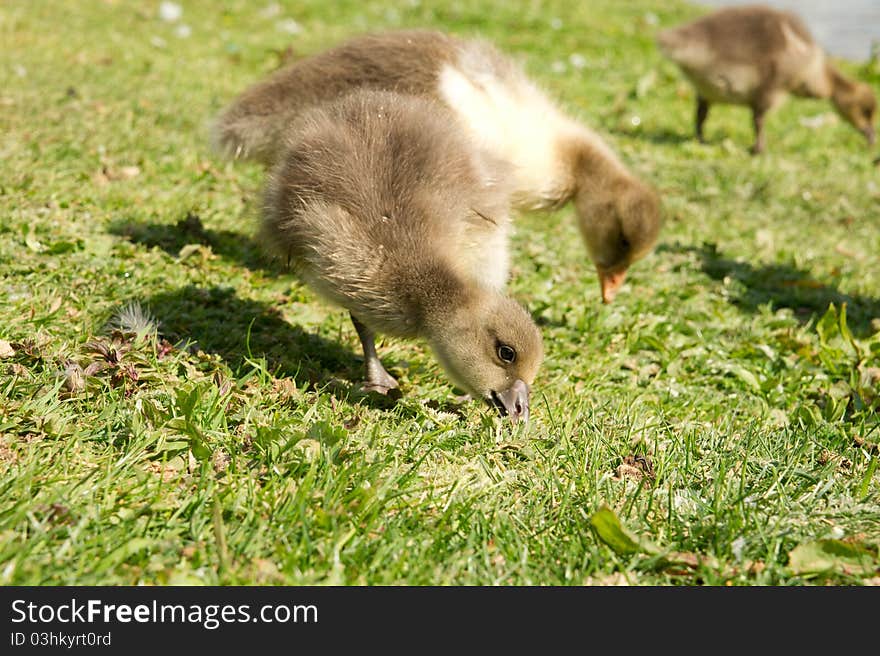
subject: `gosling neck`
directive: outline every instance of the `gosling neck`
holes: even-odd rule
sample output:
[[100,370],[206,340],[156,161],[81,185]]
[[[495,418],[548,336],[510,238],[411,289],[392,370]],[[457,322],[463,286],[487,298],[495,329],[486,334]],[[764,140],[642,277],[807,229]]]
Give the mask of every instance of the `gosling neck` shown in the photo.
[[830,97],[835,104],[839,104],[836,100],[853,93],[855,89],[855,84],[845,76],[830,62],[826,62],[825,67],[825,71],[826,77],[829,83],[827,86],[829,95],[824,97]]
[[474,306],[478,303],[481,289],[469,287],[447,263],[435,261],[411,268],[402,281],[408,311],[413,318],[419,334],[431,341],[446,331]]
[[576,198],[586,196],[594,198],[617,186],[623,181],[630,177],[626,169],[616,156],[601,140],[598,136],[585,131],[569,143],[572,177],[570,197]]

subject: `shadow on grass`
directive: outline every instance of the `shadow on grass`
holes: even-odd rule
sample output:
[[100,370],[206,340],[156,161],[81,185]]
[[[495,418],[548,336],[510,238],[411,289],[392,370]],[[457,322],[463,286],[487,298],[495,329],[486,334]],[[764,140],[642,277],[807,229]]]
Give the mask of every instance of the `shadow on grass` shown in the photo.
[[246,365],[249,348],[252,358],[265,357],[270,371],[317,385],[337,375],[347,377],[360,375],[354,354],[337,343],[307,332],[288,322],[270,305],[237,297],[233,289],[220,287],[203,288],[188,286],[175,291],[157,294],[145,301],[160,323],[160,333],[171,342],[195,342],[203,352],[219,355],[234,371]]
[[822,317],[831,302],[838,307],[845,303],[847,307],[847,321],[850,329],[857,337],[867,337],[875,332],[871,326],[871,320],[880,316],[880,299],[843,293],[836,288],[816,280],[810,272],[789,265],[777,264],[756,266],[748,262],[741,262],[723,257],[714,244],[706,243],[699,247],[665,244],[658,246],[657,250],[675,253],[695,252],[701,259],[702,271],[715,280],[722,280],[728,276],[741,284],[741,288],[735,287],[730,299],[732,303],[746,311],[755,312],[760,306],[771,303],[774,308],[791,308],[799,322],[806,323],[815,317]]
[[336,342],[308,332],[286,321],[272,305],[238,297],[232,289],[221,287],[204,288],[188,286],[175,291],[158,294],[145,300],[147,305],[160,323],[160,334],[173,343],[194,343],[205,353],[219,355],[234,372],[248,366],[247,359],[265,358],[268,370],[277,376],[293,378],[301,386],[312,389],[325,388],[341,397],[376,408],[386,409],[395,406],[398,397],[362,392],[358,387],[364,373],[362,359]]
[[655,144],[682,144],[697,140],[693,133],[684,134],[668,129],[664,128],[655,130],[642,130],[633,135]]
[[189,244],[200,244],[210,246],[214,253],[237,262],[243,266],[253,270],[260,269],[275,275],[289,272],[280,263],[265,255],[261,246],[256,240],[246,235],[226,230],[214,230],[205,228],[199,216],[193,213],[189,213],[174,225],[131,221],[118,221],[110,225],[111,234],[128,238],[132,242],[149,247],[159,247],[173,257],[178,256],[182,248]]

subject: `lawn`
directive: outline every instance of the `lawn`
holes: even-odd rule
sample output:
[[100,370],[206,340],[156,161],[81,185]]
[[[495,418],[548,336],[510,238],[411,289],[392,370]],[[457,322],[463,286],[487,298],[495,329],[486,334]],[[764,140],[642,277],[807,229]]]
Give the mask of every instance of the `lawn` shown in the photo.
[[[713,108],[704,146],[692,140],[693,93],[653,45],[653,32],[701,12],[697,7],[666,0],[325,2],[186,1],[178,21],[161,20],[158,2],[10,0],[0,6],[0,323],[0,584],[165,584],[746,585],[867,584],[880,582],[880,418],[880,171],[860,135],[835,117],[828,102],[793,100],[767,120],[767,154],[750,157],[751,122],[744,108]],[[353,33],[402,26],[432,26],[463,35],[484,34],[518,59],[569,110],[604,136],[631,169],[662,192],[666,222],[655,252],[634,266],[614,305],[600,305],[597,279],[578,237],[572,208],[518,216],[511,290],[532,312],[543,332],[547,359],[534,385],[531,422],[514,428],[479,403],[461,403],[423,343],[385,339],[379,355],[402,384],[402,399],[359,393],[363,359],[346,312],[324,304],[256,246],[257,205],[263,174],[257,165],[227,162],[211,151],[206,124],[238,91],[288,60],[324,49]],[[843,63],[841,68],[880,89],[880,64]]]

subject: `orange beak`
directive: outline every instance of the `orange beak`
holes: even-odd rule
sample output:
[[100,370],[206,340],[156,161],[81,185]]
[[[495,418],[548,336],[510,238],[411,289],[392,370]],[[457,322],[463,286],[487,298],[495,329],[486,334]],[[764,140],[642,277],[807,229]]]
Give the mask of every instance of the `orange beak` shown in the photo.
[[611,303],[615,297],[626,276],[626,269],[614,271],[604,271],[600,269],[598,271],[600,282],[602,299],[605,304]]

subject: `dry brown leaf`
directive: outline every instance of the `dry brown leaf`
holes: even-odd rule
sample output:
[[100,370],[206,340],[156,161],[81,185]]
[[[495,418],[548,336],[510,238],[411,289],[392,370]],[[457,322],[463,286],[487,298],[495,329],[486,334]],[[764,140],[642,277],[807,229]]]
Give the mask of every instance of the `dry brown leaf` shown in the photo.
[[691,568],[697,568],[706,559],[692,552],[671,552],[664,557],[671,563],[671,564]]
[[862,372],[867,378],[869,383],[873,384],[880,381],[880,367],[866,367],[862,368]]
[[615,572],[609,575],[588,576],[583,583],[584,586],[630,586],[631,584],[623,573]]
[[646,477],[653,479],[654,475],[653,465],[651,461],[650,457],[642,455],[627,455],[616,470],[616,480],[621,480],[626,477],[639,481]]
[[135,165],[131,165],[129,166],[124,166],[119,169],[118,173],[119,179],[128,179],[136,177],[140,175],[141,171],[139,167]]
[[863,254],[854,251],[847,248],[842,244],[837,244],[834,249],[838,253],[846,257],[859,260],[863,259]]
[[763,561],[748,561],[745,563],[748,573],[753,574],[759,574],[765,570],[766,566]]
[[631,478],[638,481],[642,479],[644,475],[639,468],[623,463],[617,467],[616,471],[615,480],[622,480],[625,478]]
[[110,183],[110,178],[105,174],[104,169],[92,174],[92,179],[93,183],[99,186],[105,186]]
[[22,365],[18,363],[11,363],[7,368],[7,374],[11,376],[23,376],[30,377],[27,368]]
[[137,177],[142,172],[138,166],[130,165],[114,168],[105,164],[100,171],[92,176],[93,180],[101,184],[105,184],[110,181],[125,180]]
[[864,448],[870,453],[875,455],[880,454],[880,446],[876,443],[870,442],[866,440],[860,436],[854,436],[853,441],[854,445],[859,448]]
[[281,396],[284,401],[295,398],[298,394],[295,382],[288,378],[283,378],[273,380],[273,390]]
[[84,390],[85,388],[85,377],[83,369],[77,364],[71,364],[65,371],[64,391],[69,395],[74,395]]
[[[166,462],[149,461],[145,464],[145,468],[152,473],[160,476],[163,483],[167,483],[173,480],[181,477],[180,467],[174,467],[174,461]],[[180,463],[180,458],[178,458],[176,462]]]
[[216,473],[222,473],[227,469],[231,460],[231,456],[221,449],[217,448],[213,453],[211,459],[213,468]]
[[215,257],[210,246],[206,246],[201,244],[196,243],[194,244],[187,244],[182,247],[178,254],[178,260],[183,261],[187,260],[196,255],[200,261],[204,262]]
[[11,463],[18,461],[18,455],[7,445],[4,442],[0,441],[0,462]]

